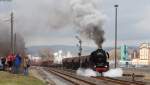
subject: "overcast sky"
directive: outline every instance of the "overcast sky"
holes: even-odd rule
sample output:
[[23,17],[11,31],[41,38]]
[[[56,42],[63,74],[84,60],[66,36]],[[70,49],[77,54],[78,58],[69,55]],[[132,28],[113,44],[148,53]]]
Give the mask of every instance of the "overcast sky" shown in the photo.
[[[0,23],[6,23],[6,25],[9,25],[9,23],[4,21],[8,20],[9,19],[9,15],[11,11],[14,11],[14,21],[15,21],[14,25],[15,31],[19,32],[24,36],[26,44],[26,46],[45,45],[76,45],[78,42],[75,36],[80,34],[77,32],[79,28],[75,27],[71,17],[72,17],[71,10],[69,2],[70,0],[12,0],[12,2],[7,1],[3,1],[1,0],[0,3]],[[106,47],[113,46],[114,46],[114,25],[115,11],[114,4],[119,4],[118,11],[118,44],[120,45],[125,44],[134,46],[138,46],[141,43],[150,41],[150,0],[102,0],[98,0],[96,4],[98,10],[103,13],[106,17],[103,28],[105,32],[105,41],[103,45]],[[89,40],[82,37],[84,46],[96,46],[92,40]]]

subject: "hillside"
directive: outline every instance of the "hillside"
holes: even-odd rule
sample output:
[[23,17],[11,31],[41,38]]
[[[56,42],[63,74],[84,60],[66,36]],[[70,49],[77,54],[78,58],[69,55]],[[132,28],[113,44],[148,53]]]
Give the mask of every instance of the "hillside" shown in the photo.
[[[68,51],[71,52],[75,57],[77,55],[79,51],[78,49],[79,48],[75,46],[63,45],[54,45],[48,46],[44,45],[46,46],[36,46],[28,47],[27,49],[27,53],[38,56],[40,50],[43,49],[49,49],[49,50],[53,52],[51,53],[58,52],[60,50],[62,50],[65,55]],[[82,54],[84,55],[88,55],[97,48],[91,47],[89,47],[83,46],[83,50]],[[105,50],[109,52],[110,56],[110,59],[114,59],[114,51],[113,47],[104,47]],[[133,49],[137,49],[137,47],[130,47],[132,46],[128,47],[129,52],[132,52]],[[118,52],[117,53],[119,57],[120,55],[120,50],[118,47]]]
[[[34,55],[38,55],[38,52],[42,49],[49,49],[53,52],[57,52],[57,51],[61,50],[65,53],[69,52],[68,51],[74,54],[75,55],[79,52],[79,48],[75,46],[63,45],[54,45],[48,46],[44,45],[46,46],[36,46],[28,47],[27,49],[27,53]],[[97,48],[85,46],[83,46],[83,53],[84,55],[89,54],[93,51],[97,49]],[[113,48],[112,47],[103,48],[106,50],[109,51]]]

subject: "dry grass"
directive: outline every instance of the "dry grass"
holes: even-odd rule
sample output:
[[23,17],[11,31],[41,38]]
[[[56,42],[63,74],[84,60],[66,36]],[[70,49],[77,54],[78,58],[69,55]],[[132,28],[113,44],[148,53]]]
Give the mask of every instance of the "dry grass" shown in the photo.
[[13,74],[6,72],[1,71],[0,74],[0,85],[45,85],[43,82],[32,76],[26,76]]

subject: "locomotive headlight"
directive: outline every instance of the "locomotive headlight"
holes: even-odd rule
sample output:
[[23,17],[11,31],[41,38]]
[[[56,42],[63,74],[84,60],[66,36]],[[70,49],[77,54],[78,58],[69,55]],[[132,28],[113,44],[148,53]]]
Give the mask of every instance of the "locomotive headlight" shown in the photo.
[[107,66],[106,66],[104,67],[109,67]]

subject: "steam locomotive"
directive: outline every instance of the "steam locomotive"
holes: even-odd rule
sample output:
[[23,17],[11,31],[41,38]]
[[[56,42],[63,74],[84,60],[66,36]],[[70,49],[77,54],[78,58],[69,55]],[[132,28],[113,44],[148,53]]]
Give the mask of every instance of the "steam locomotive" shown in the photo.
[[77,57],[69,58],[64,58],[62,61],[63,68],[64,67],[70,69],[72,69],[77,70],[79,67],[84,68],[90,68],[102,74],[104,72],[108,71],[109,69],[109,62],[107,62],[107,60],[109,57],[109,56],[108,52],[107,52],[102,49],[97,49],[97,50],[92,52],[90,55],[86,56]]

